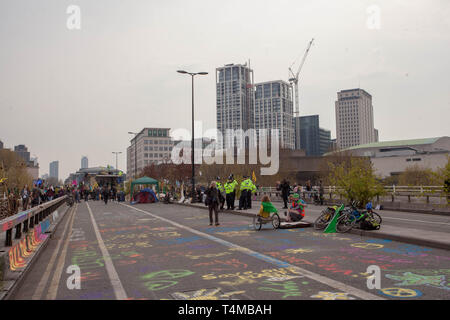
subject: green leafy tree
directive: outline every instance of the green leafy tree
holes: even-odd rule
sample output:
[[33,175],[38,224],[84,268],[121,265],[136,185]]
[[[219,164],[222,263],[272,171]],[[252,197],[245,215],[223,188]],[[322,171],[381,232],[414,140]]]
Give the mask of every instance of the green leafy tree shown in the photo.
[[328,181],[333,185],[337,187],[337,191],[339,194],[350,202],[355,201],[361,206],[363,206],[368,202],[378,195],[382,195],[384,192],[383,186],[376,176],[373,169],[372,164],[369,159],[365,158],[351,157],[351,156],[342,161],[329,162],[329,172]]
[[436,184],[436,176],[431,169],[422,167],[418,165],[408,166],[400,175],[399,178],[399,185],[404,186],[428,186]]

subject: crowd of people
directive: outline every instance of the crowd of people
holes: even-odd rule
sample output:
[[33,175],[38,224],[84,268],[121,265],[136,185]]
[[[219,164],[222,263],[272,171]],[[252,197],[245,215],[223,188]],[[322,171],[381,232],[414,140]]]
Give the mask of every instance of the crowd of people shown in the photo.
[[117,201],[125,201],[125,195],[123,191],[119,191],[114,187],[108,187],[108,186],[92,188],[83,185],[77,186],[68,186],[58,187],[41,185],[34,184],[31,188],[26,184],[21,190],[15,189],[9,191],[9,195],[8,199],[9,203],[9,207],[12,214],[17,214],[20,210],[24,211],[49,201],[51,201],[65,195],[73,197],[74,202],[78,202],[91,200],[98,201],[104,201],[107,205],[108,200]]

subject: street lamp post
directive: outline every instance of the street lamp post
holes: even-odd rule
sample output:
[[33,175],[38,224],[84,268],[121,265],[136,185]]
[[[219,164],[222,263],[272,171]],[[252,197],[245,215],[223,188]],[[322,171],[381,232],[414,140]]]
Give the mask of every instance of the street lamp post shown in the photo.
[[116,170],[118,170],[118,154],[121,154],[123,152],[111,152],[116,155]]
[[195,152],[194,145],[194,76],[197,75],[205,75],[209,74],[207,72],[203,72],[193,73],[182,70],[178,70],[177,72],[183,74],[188,74],[191,76],[192,82],[192,134],[191,149],[191,153],[192,175],[192,202],[195,202],[195,169],[194,156]]
[[135,157],[134,156],[135,160],[135,163],[133,175],[133,178],[136,179],[137,173],[137,137],[138,133],[130,132],[128,132],[128,134],[132,134],[136,137],[134,137],[135,141],[134,145]]

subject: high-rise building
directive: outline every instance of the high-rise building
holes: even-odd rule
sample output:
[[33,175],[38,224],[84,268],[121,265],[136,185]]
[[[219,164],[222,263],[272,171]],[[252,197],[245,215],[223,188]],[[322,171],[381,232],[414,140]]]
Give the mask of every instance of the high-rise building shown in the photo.
[[[232,142],[231,138],[225,136],[227,128],[235,130],[240,129],[244,131],[254,127],[253,121],[254,117],[254,109],[253,70],[246,64],[228,64],[224,66],[216,69],[216,100],[217,128],[222,134],[223,141],[220,136],[217,141],[219,146],[229,146]],[[240,147],[238,140],[234,145]]]
[[54,161],[49,164],[49,177],[56,178],[58,181],[59,177],[59,163],[58,161]]
[[0,139],[0,150],[4,148],[4,145],[2,141]]
[[174,144],[172,139],[169,134],[170,132],[170,128],[144,128],[130,141],[130,145],[127,149],[127,174],[131,177],[135,177],[147,166],[151,164],[158,164],[166,161],[170,161],[172,149]]
[[363,144],[371,143],[376,141],[374,123],[372,100],[372,96],[364,90],[359,88],[357,89],[343,90],[337,93],[339,99],[335,102],[336,124],[336,130],[337,146],[341,149]]
[[331,139],[331,132],[332,131],[321,128],[319,128],[319,133],[320,155],[322,155],[330,151],[330,150],[332,146]]
[[88,167],[88,160],[87,156],[83,156],[81,159],[81,169],[89,168]]
[[257,135],[259,129],[279,129],[280,144],[280,148],[295,149],[295,137],[293,117],[293,107],[292,86],[284,81],[280,80],[278,81],[272,81],[255,84],[254,128],[257,129]]
[[20,157],[28,164],[30,161],[30,153],[25,145],[18,145],[14,147],[14,152]]
[[374,129],[375,131],[374,136],[375,134],[375,142],[379,142],[379,133],[378,129]]
[[319,123],[319,115],[312,115],[310,116],[303,116],[299,117],[300,127],[300,148],[305,150],[307,156],[319,156],[329,151],[331,143],[331,131],[320,128]]

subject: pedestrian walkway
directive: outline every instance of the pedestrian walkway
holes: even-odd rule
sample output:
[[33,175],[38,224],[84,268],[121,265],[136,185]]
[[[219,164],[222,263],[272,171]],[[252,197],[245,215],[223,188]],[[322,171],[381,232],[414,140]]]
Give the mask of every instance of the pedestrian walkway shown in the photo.
[[[435,222],[424,221],[429,218],[425,214],[422,220],[412,220],[414,221],[420,221],[414,225],[418,226],[414,228],[408,227],[404,227],[398,224],[391,225],[391,219],[403,219],[399,218],[384,217],[383,211],[378,211],[384,219],[380,230],[371,230],[371,231],[356,229],[352,229],[350,233],[366,237],[380,238],[414,244],[450,250],[450,233],[438,231],[430,230],[430,228],[421,228],[422,224],[434,223]],[[252,217],[258,213],[260,204],[256,201],[253,201],[253,205],[251,209],[243,210],[221,210],[220,213],[225,213],[234,214]],[[324,207],[308,205],[310,206],[306,209],[306,215],[303,221],[310,223],[314,223],[314,222]],[[282,204],[274,202],[274,205],[278,208],[280,217],[284,218],[284,213],[288,209],[282,209]],[[204,203],[195,203],[193,204],[185,204],[185,205],[208,209],[207,208]],[[450,223],[442,221],[443,222],[436,222],[437,225],[447,225]]]

